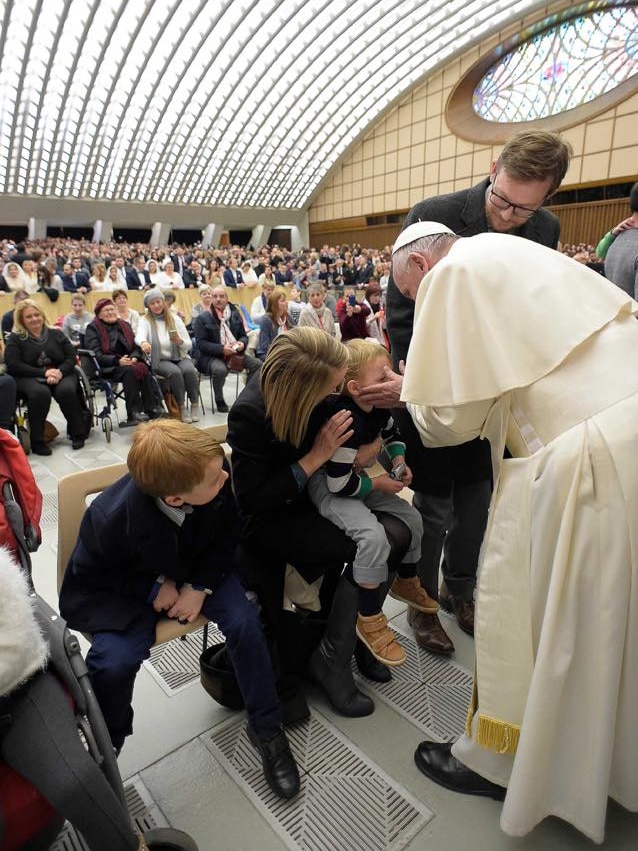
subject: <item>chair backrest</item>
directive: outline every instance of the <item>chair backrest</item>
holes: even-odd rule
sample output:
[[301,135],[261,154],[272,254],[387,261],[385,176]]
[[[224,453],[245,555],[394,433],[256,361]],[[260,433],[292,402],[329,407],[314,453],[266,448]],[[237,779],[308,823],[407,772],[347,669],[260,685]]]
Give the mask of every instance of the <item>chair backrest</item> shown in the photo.
[[[82,518],[86,509],[86,500],[88,496],[99,493],[127,473],[127,463],[121,463],[70,474],[61,478],[58,483],[58,538],[57,583],[60,588],[69,559],[76,543]],[[207,427],[202,429],[223,444],[227,435],[227,424]]]

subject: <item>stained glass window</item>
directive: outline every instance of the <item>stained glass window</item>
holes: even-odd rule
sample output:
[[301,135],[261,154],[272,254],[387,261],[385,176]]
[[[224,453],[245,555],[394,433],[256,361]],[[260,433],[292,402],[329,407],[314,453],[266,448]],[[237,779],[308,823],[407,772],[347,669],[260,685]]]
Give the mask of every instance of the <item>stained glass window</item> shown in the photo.
[[473,110],[485,120],[496,122],[521,122],[553,116],[591,101],[638,73],[638,9],[621,6],[570,19],[537,35],[506,55],[488,71],[474,90]]

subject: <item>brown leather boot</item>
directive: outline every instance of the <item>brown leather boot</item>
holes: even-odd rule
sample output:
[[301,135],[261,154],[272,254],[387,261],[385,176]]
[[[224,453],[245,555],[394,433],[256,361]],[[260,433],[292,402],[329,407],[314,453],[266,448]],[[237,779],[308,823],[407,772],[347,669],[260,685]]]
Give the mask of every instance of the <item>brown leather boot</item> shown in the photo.
[[453,643],[443,628],[437,614],[425,614],[409,606],[407,613],[407,622],[414,630],[416,642],[422,648],[435,654],[447,656],[453,653],[455,649]]
[[474,619],[475,607],[473,601],[466,601],[460,600],[449,593],[445,584],[442,582],[439,596],[441,607],[447,611],[454,614],[460,628],[469,635],[474,636]]

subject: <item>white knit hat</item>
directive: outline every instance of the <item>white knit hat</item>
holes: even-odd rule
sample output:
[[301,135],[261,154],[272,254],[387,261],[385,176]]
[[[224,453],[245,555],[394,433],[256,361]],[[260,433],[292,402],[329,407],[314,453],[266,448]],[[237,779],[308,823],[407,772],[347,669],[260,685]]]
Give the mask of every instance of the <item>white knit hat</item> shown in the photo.
[[438,222],[420,221],[406,227],[398,236],[392,248],[392,255],[399,249],[423,237],[441,234],[449,234],[454,235],[454,232],[444,225]]

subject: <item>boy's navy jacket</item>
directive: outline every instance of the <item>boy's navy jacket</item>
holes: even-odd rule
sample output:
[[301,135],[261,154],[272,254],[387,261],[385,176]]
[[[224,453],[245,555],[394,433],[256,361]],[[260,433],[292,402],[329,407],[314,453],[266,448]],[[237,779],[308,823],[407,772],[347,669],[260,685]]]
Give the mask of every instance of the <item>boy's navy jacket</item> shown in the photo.
[[146,602],[158,576],[162,574],[180,584],[187,581],[214,590],[224,576],[233,571],[239,531],[237,507],[233,497],[229,478],[217,497],[206,505],[194,507],[181,528],[160,511],[154,499],[140,491],[128,474],[101,493],[89,506],[83,518],[77,542],[66,570],[60,593],[60,612],[71,628],[90,633],[107,630],[125,630],[151,604]]

